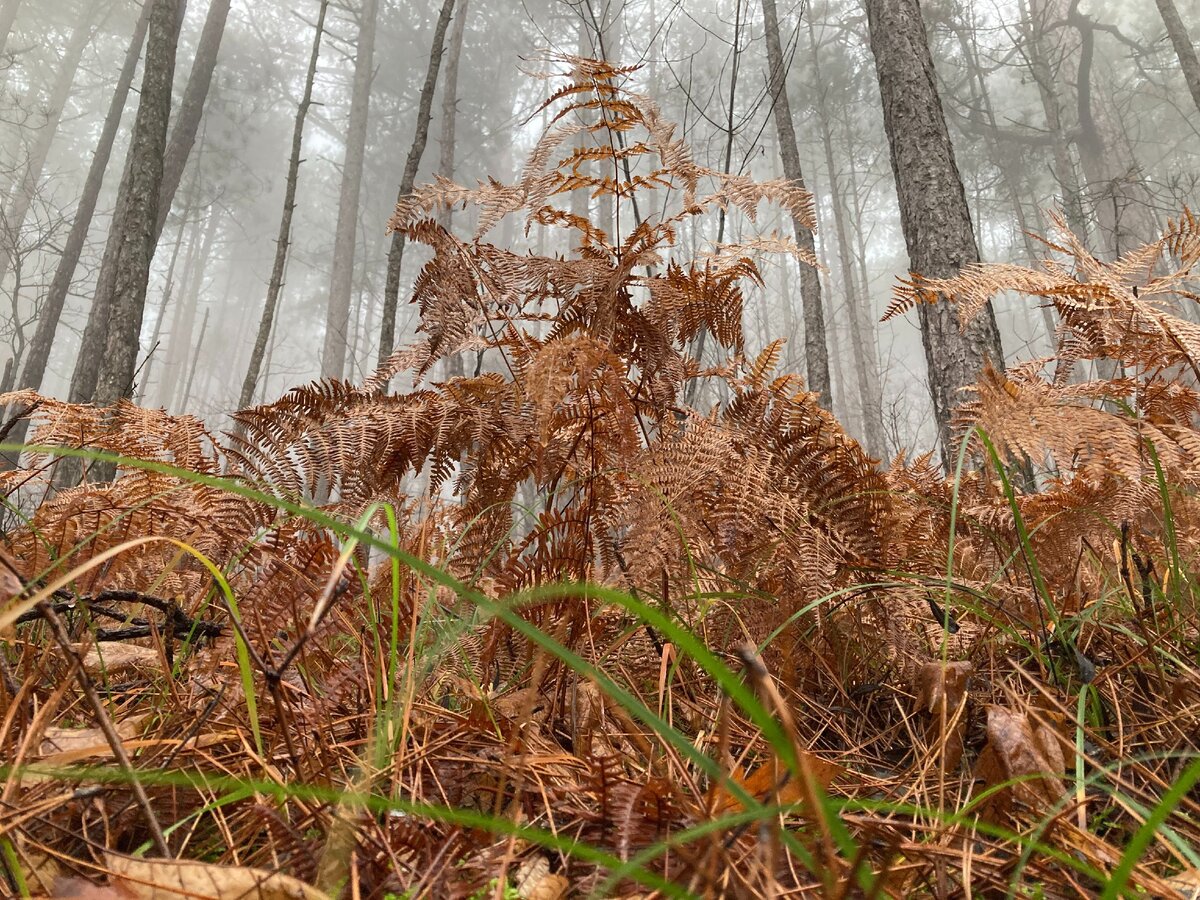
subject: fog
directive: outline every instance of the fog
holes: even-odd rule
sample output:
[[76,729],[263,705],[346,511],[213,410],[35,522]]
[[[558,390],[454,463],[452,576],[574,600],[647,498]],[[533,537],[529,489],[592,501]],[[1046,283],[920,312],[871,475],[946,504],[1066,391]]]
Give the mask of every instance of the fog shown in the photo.
[[[941,100],[982,258],[1023,263],[1046,250],[1026,233],[1046,234],[1054,211],[1062,209],[1097,257],[1110,258],[1154,237],[1169,218],[1196,201],[1198,111],[1158,7],[1124,0],[927,0],[922,4]],[[555,67],[552,54],[594,56],[632,67],[628,84],[657,103],[705,166],[772,179],[783,175],[770,91],[762,4],[748,0],[459,2],[449,22],[416,184],[441,173],[460,183],[514,179],[547,118],[538,108],[555,84],[531,75]],[[296,113],[303,94],[319,1],[232,0],[195,137],[150,266],[132,395],[144,404],[193,413],[222,430],[237,407],[272,273]],[[376,367],[390,236],[386,229],[414,137],[441,5],[433,0],[349,0],[329,5],[303,140],[285,279],[252,400],[259,403],[323,375],[361,381]],[[932,448],[936,435],[917,316],[880,321],[895,283],[909,268],[865,12],[857,0],[816,0],[777,6],[790,103],[807,188],[814,193],[834,412],[860,437],[865,417],[852,356],[852,304],[861,304],[876,353],[886,453]],[[6,389],[22,386],[31,342],[71,229],[141,8],[125,0],[3,0],[0,24],[0,195],[3,199],[0,340]],[[143,81],[137,70],[39,387],[46,394],[68,397],[112,222]],[[804,339],[796,262],[765,262],[766,284],[746,306],[750,350],[786,336],[785,368],[805,373]],[[1050,353],[1049,318],[1001,298],[995,307],[1005,353],[1011,362]],[[176,124],[206,23],[220,0],[191,0],[180,28],[171,119]],[[567,254],[561,233],[505,220],[487,238],[523,251]],[[413,341],[418,321],[407,294],[428,253],[410,245],[403,256],[395,345]],[[349,274],[349,314],[343,330],[329,334],[335,258]],[[372,56],[357,110],[366,118],[360,147],[352,125],[357,62],[372,28]],[[736,240],[791,227],[773,212],[724,236]],[[717,219],[679,237],[680,252],[716,237]],[[1197,33],[1200,10],[1195,2],[1176,0],[1180,18]],[[361,185],[348,200],[344,175],[361,153]],[[469,236],[476,211],[455,212],[454,230]],[[329,367],[330,342],[344,349],[343,365]],[[455,84],[446,78],[457,55]]]

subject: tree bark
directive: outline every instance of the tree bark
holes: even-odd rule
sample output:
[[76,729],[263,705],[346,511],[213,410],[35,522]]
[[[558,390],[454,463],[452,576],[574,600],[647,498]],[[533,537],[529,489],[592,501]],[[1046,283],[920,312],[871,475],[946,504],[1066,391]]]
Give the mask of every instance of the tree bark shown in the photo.
[[826,86],[821,77],[818,46],[811,19],[808,24],[810,47],[817,86],[817,104],[821,127],[826,164],[828,170],[840,269],[849,315],[850,333],[856,378],[863,419],[863,433],[868,454],[881,459],[886,456],[887,448],[883,427],[882,390],[875,340],[876,317],[869,310],[869,295],[857,285],[849,240],[841,186],[835,165]]
[[7,275],[12,253],[17,250],[17,243],[27,215],[40,183],[48,155],[52,145],[84,51],[94,34],[94,23],[99,7],[89,4],[87,12],[74,28],[70,39],[57,68],[57,74],[46,105],[46,118],[31,146],[22,177],[15,186],[4,213],[3,233],[12,239],[0,246],[0,283]]
[[[434,94],[445,42],[445,35],[456,0],[444,0],[434,29],[428,66],[419,101],[414,138],[407,157],[398,192],[398,201],[412,192],[416,177],[427,142]],[[388,253],[378,361],[381,367],[393,351],[395,340],[395,321],[398,304],[402,261],[406,236],[400,231],[394,231]]]
[[109,238],[117,245],[112,307],[104,353],[98,373],[95,402],[104,407],[132,394],[149,273],[156,242],[156,232],[180,21],[181,0],[155,0],[149,24],[146,61],[139,104],[129,151],[127,190],[117,203],[124,210],[123,229]]
[[321,365],[321,373],[323,378],[342,379],[345,373],[349,315],[354,268],[357,225],[369,113],[370,85],[372,79],[374,46],[379,0],[364,0],[356,49],[354,76],[342,174]]
[[[762,0],[769,72],[769,88],[785,177],[803,189],[805,185],[786,85],[787,74],[784,65],[775,0]],[[822,407],[832,409],[832,399],[825,322],[819,274],[813,266],[801,265],[800,289],[805,329],[805,356],[809,389],[817,393]],[[797,242],[801,249],[815,256],[814,233],[797,218],[793,222]]]
[[302,98],[295,117],[285,191],[285,195],[276,245],[276,250],[265,302],[253,348],[238,400],[238,409],[244,409],[251,405],[260,375],[282,288],[289,249],[293,215],[295,207],[305,122],[312,103],[313,87],[319,60],[320,50],[328,8],[328,0],[320,0],[317,22],[315,28]]
[[[148,2],[144,6],[135,26],[91,162],[73,222],[41,310],[19,384],[23,388],[40,390],[58,326],[95,210],[112,150],[145,39],[152,4]],[[9,435],[13,443],[24,442],[29,422],[22,420]]]
[[[931,278],[949,277],[980,259],[966,198],[939,97],[933,63],[918,0],[866,0],[868,22],[903,229],[912,271]],[[1000,369],[1005,363],[997,323],[990,303],[965,329],[960,329],[957,310],[944,299],[937,303],[919,305],[920,324],[943,466],[950,468],[952,449],[951,420],[955,409],[966,399],[961,389],[975,382],[987,360]]]
[[[212,0],[195,58],[169,140],[163,151],[162,168],[155,218],[151,223],[152,242],[156,247],[198,131],[217,58],[231,0]],[[112,320],[116,277],[115,246],[110,238],[103,255],[80,352],[72,379],[70,397],[75,402],[90,402],[96,396],[100,357],[108,340],[107,324]],[[109,234],[121,233],[126,227],[122,219],[124,211],[118,204]],[[178,12],[181,23],[186,0],[179,0]]]
[[160,189],[158,217],[155,230],[155,243],[160,237],[197,136],[216,65],[232,0],[211,0],[191,71],[181,100],[164,159],[162,184]]
[[1200,111],[1200,61],[1176,6],[1174,0],[1155,0],[1167,30],[1168,35],[1174,48],[1190,92],[1198,111]]

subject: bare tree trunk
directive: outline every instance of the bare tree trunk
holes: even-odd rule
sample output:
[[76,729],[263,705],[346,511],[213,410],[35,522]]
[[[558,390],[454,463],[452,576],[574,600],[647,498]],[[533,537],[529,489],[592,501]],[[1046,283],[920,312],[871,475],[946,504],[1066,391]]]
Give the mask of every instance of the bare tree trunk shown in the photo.
[[[458,14],[455,18],[447,49],[446,73],[443,82],[443,95],[441,119],[439,174],[452,181],[455,175],[456,127],[457,117],[459,64],[465,35],[465,28],[469,0],[460,0],[457,4]],[[461,376],[465,374],[462,352],[455,352],[446,358],[446,377]],[[440,222],[448,230],[452,227],[453,210],[448,207],[441,213]],[[539,226],[539,237],[544,236],[544,226]]]
[[[871,45],[875,59],[887,135],[911,270],[927,277],[948,277],[980,259],[969,211],[939,97],[933,63],[918,0],[866,0]],[[944,300],[935,304],[920,304],[919,313],[932,402],[940,440],[943,466],[949,469],[952,450],[951,420],[955,409],[966,399],[961,389],[975,382],[987,360],[1000,369],[1005,364],[998,327],[990,304],[964,329],[960,329],[957,310]]]
[[[190,207],[185,209],[185,214],[179,226],[168,267],[162,297],[156,314],[154,330],[148,348],[142,376],[139,381],[135,402],[139,405],[143,404],[153,371],[157,348],[161,338],[166,312],[170,305],[176,280],[176,270],[188,223]],[[191,269],[195,248],[194,238],[189,244],[188,254],[185,260],[184,277],[186,278]],[[195,193],[194,188],[192,192],[194,198]]]
[[[151,224],[152,250],[159,238],[197,133],[211,82],[231,0],[211,0],[197,53],[162,160],[163,176],[160,183],[155,219]],[[76,402],[90,402],[96,394],[100,355],[108,339],[107,323],[112,320],[117,265],[111,238],[102,259],[78,361],[72,378],[71,399]],[[119,205],[114,214],[110,234],[126,231]],[[187,1],[180,0],[178,6],[180,21]]]
[[[980,64],[975,39],[975,29],[966,27],[963,23],[956,23],[953,28],[967,63],[969,76],[975,83],[978,94],[978,101],[988,127],[985,132],[984,139],[1008,195],[1022,239],[1028,265],[1033,263],[1039,255],[1030,236],[1031,230],[1018,189],[1018,179],[1012,164],[1006,157],[1006,150],[997,138],[999,127],[983,70]],[[1056,316],[1051,304],[1041,304],[1041,319],[1050,347],[1054,349],[1057,330]]]
[[[736,130],[735,121],[738,82],[742,50],[741,45],[743,24],[741,0],[735,0],[729,91],[727,101],[722,172],[726,175],[730,174],[732,166],[732,153]],[[702,326],[695,338],[690,352],[702,366],[708,337],[708,329]],[[691,379],[684,392],[684,402],[690,406],[696,406],[702,383],[701,379]],[[724,242],[727,219],[726,210],[722,207],[719,212],[716,241],[719,245]],[[600,204],[599,224],[607,231],[611,228],[607,221],[611,216],[611,207]],[[614,235],[613,244],[619,242]]]
[[1174,0],[1156,0],[1157,5],[1178,59],[1194,103],[1200,112],[1200,61],[1176,6]]
[[1092,71],[1094,60],[1097,23],[1079,10],[1079,0],[1072,0],[1066,16],[1067,24],[1076,29],[1080,37],[1080,54],[1076,78],[1080,160],[1096,213],[1096,218],[1106,250],[1113,260],[1148,239],[1155,229],[1149,218],[1150,200],[1131,154],[1121,153],[1112,137],[1115,129],[1110,119],[1103,118],[1104,109],[1093,101]]
[[160,237],[197,136],[216,65],[232,0],[211,0],[191,71],[181,100],[164,159],[162,185],[160,189],[159,210],[155,231],[155,243]]
[[1038,24],[1034,14],[1045,14],[1026,6],[1026,0],[1022,0],[1023,46],[1032,76],[1037,87],[1051,142],[1053,157],[1053,171],[1062,193],[1063,210],[1069,227],[1084,241],[1090,240],[1088,223],[1062,117],[1062,110],[1058,92],[1058,82],[1050,65],[1047,50],[1044,45],[1044,23]]
[[[769,88],[785,177],[804,189],[804,181],[786,85],[787,74],[784,65],[775,0],[762,0],[769,72]],[[800,289],[805,329],[805,356],[809,389],[817,393],[824,408],[831,409],[832,402],[827,340],[819,274],[813,266],[801,265]],[[815,241],[812,231],[796,217],[793,221],[797,242],[801,249],[815,256]]]
[[881,459],[888,453],[883,428],[882,391],[875,341],[875,320],[868,307],[869,298],[865,290],[859,290],[854,273],[852,252],[849,244],[841,186],[835,164],[825,84],[821,77],[818,47],[811,19],[808,24],[810,46],[817,85],[817,99],[826,163],[829,174],[831,199],[841,275],[846,295],[855,372],[863,418],[863,432],[868,454]]
[[186,409],[190,400],[191,393],[206,333],[212,307],[206,307],[201,329],[193,352],[188,374],[179,405],[179,409]]
[[123,230],[109,237],[117,246],[112,310],[107,331],[105,350],[99,369],[95,397],[96,404],[106,406],[132,394],[149,273],[156,242],[155,234],[172,97],[172,88],[180,23],[181,0],[153,0],[147,45],[147,54],[138,110],[129,151],[127,190],[117,203],[124,211]]
[[[398,201],[411,193],[427,142],[434,94],[445,42],[445,35],[456,0],[444,0],[434,28],[426,77],[420,94],[414,138],[407,157],[398,192]],[[378,362],[381,367],[393,352],[395,340],[395,321],[398,304],[401,269],[406,237],[401,231],[394,231],[388,253],[378,356]]]
[[374,46],[379,0],[363,0],[356,51],[354,76],[342,174],[321,365],[322,378],[342,379],[345,374],[346,346],[355,257],[355,249],[360,195],[369,115],[370,85],[372,79]]
[[164,358],[164,381],[159,395],[162,405],[182,411],[182,389],[193,344],[193,334],[200,298],[211,261],[212,250],[219,227],[221,216],[218,208],[212,208],[209,214],[189,278],[185,279],[167,343],[168,348]]
[[[84,51],[90,42],[95,31],[94,24],[99,7],[89,4],[85,15],[75,26],[68,44],[57,67],[57,74],[46,105],[46,118],[30,148],[23,175],[15,187],[4,214],[4,233],[12,235],[15,242],[19,236],[41,180],[47,158],[52,145]],[[15,249],[15,243],[5,242],[0,248],[0,282],[4,279],[11,261],[10,252]]]
[[[146,33],[152,4],[148,2],[144,6],[135,26],[90,165],[73,222],[41,310],[19,383],[24,388],[40,391],[60,319],[88,233],[131,85],[135,75]],[[28,428],[28,420],[21,420],[9,435],[9,441],[23,444]]]
[[303,95],[295,117],[286,183],[285,194],[272,271],[268,285],[266,299],[247,370],[239,395],[238,408],[243,409],[250,406],[259,379],[283,284],[296,198],[305,122],[312,103],[313,88],[328,7],[328,0],[320,0],[317,22],[315,28]]

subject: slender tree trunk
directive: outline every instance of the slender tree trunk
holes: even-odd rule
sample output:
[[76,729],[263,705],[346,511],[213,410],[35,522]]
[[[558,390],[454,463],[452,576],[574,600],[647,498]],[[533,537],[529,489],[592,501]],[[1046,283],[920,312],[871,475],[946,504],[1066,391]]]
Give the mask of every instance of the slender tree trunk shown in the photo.
[[132,394],[149,273],[156,242],[156,230],[180,22],[181,0],[153,0],[147,45],[147,55],[138,110],[129,151],[127,192],[117,200],[124,212],[122,231],[109,237],[117,245],[113,298],[104,353],[99,370],[94,400],[104,407]]
[[863,419],[863,432],[868,454],[882,459],[887,453],[882,414],[882,390],[875,341],[875,318],[869,310],[867,293],[857,287],[845,218],[842,191],[835,163],[825,83],[821,77],[818,47],[811,19],[808,24],[810,47],[817,86],[817,100],[826,164],[829,173],[831,201],[840,268],[849,314],[850,333],[856,378]]
[[[398,192],[398,201],[411,193],[427,142],[434,94],[445,43],[445,37],[455,0],[444,0],[434,29],[428,66],[419,101],[414,138],[407,157]],[[395,321],[398,304],[402,261],[405,245],[405,234],[398,230],[393,232],[388,254],[378,357],[378,363],[381,367],[395,349]]]
[[1174,0],[1155,0],[1165,25],[1169,37],[1174,48],[1190,92],[1198,111],[1200,111],[1200,61],[1176,6]]
[[[1028,264],[1032,264],[1039,257],[1030,235],[1031,230],[1018,189],[1018,179],[1012,164],[1006,157],[1006,150],[997,138],[999,127],[983,70],[979,62],[977,48],[974,40],[975,30],[960,26],[954,29],[968,67],[969,75],[974,82],[978,93],[978,100],[988,127],[985,133],[985,141],[1009,198],[1022,239]],[[1042,304],[1040,309],[1043,328],[1051,347],[1055,346],[1057,327],[1055,312],[1050,304]]]
[[[743,8],[741,0],[735,0],[729,91],[727,99],[722,173],[729,176],[732,166],[732,152],[736,132],[735,123],[737,91],[742,50]],[[709,330],[702,326],[693,343],[691,354],[703,365]],[[691,379],[684,393],[684,401],[689,406],[695,406],[702,386],[702,379]],[[721,208],[718,215],[717,244],[724,243],[727,220],[725,208]],[[601,203],[599,221],[606,231],[611,229],[607,221],[611,216],[611,205]],[[619,242],[615,236],[612,243]]]
[[[137,20],[89,168],[74,219],[41,310],[19,383],[22,388],[37,390],[41,389],[57,329],[93,217],[124,108],[136,71],[147,29],[152,3],[146,2]],[[28,429],[28,419],[18,422],[9,436],[11,443],[23,443]]]
[[1069,227],[1084,241],[1091,239],[1088,222],[1062,116],[1062,107],[1058,92],[1058,82],[1050,65],[1047,50],[1044,45],[1044,29],[1034,18],[1035,11],[1027,5],[1026,0],[1021,0],[1024,50],[1032,76],[1037,87],[1051,141],[1054,175],[1062,193],[1063,210]]
[[86,14],[75,26],[68,44],[57,67],[57,74],[46,105],[46,118],[30,148],[24,172],[16,186],[4,212],[4,233],[12,238],[0,247],[0,282],[5,278],[11,261],[11,253],[17,249],[17,242],[29,210],[41,181],[46,161],[58,129],[64,108],[69,97],[82,56],[94,33],[94,23],[99,7],[89,4]]
[[[803,189],[804,181],[786,85],[786,77],[775,0],[762,0],[769,72],[769,88],[785,177]],[[828,353],[819,274],[813,267],[802,264],[800,274],[800,289],[805,329],[805,355],[809,389],[817,393],[824,408],[830,409],[832,402]],[[797,242],[801,249],[815,256],[815,242],[813,232],[798,218],[793,218]]]
[[[867,15],[903,229],[912,271],[931,278],[954,276],[963,267],[980,259],[964,190],[939,98],[933,63],[918,0],[866,0]],[[975,382],[987,360],[1000,369],[1005,362],[994,312],[990,304],[964,329],[960,329],[957,310],[944,299],[936,304],[920,304],[919,313],[931,395],[944,466],[949,469],[952,450],[951,420],[955,409],[966,399],[961,389]]]
[[[139,383],[135,402],[139,405],[143,404],[153,371],[158,345],[161,339],[165,316],[173,295],[176,276],[176,270],[188,222],[187,210],[185,210],[171,254],[161,300],[155,318],[154,330],[149,344],[142,374]],[[190,271],[195,245],[194,239],[189,245],[188,255],[185,261],[185,275]]]
[[163,175],[155,233],[155,243],[160,237],[197,136],[216,65],[232,0],[211,0],[193,64],[170,136],[163,165]]
[[356,49],[355,68],[342,174],[321,365],[321,377],[336,379],[344,378],[359,205],[369,114],[370,86],[373,73],[373,56],[379,0],[364,0],[361,9],[360,26]]
[[161,395],[162,403],[181,412],[185,411],[182,405],[182,389],[187,371],[189,355],[192,351],[194,327],[206,276],[211,271],[212,253],[221,218],[220,211],[214,207],[209,213],[190,279],[184,282],[184,287],[170,333],[165,358],[167,368]]
[[[151,224],[152,250],[159,238],[196,137],[212,78],[231,0],[212,0],[195,58],[169,140],[163,151],[162,168],[155,218]],[[108,323],[112,321],[117,259],[111,238],[105,248],[79,356],[72,379],[71,399],[76,402],[89,402],[96,396],[100,357],[108,341]],[[124,210],[118,205],[109,234],[121,233],[127,229],[122,219]],[[187,1],[178,0],[180,21]]]
[[[443,81],[443,94],[441,120],[439,174],[451,181],[455,176],[455,163],[459,65],[465,34],[465,27],[469,0],[459,0],[447,49],[446,72]],[[446,358],[446,377],[461,376],[465,374],[464,362],[462,352],[455,352]],[[439,214],[441,223],[448,231],[452,226],[453,210],[448,207]],[[539,239],[544,238],[545,226],[539,226]]]
[[206,333],[212,307],[206,307],[201,329],[197,340],[195,349],[192,355],[191,364],[189,368],[188,375],[179,404],[179,409],[186,409],[190,401],[191,393]]
[[22,0],[3,0],[0,10],[0,57],[2,57],[7,45],[7,40],[11,32],[18,11]]
[[259,379],[283,284],[289,249],[293,215],[295,207],[305,122],[312,103],[313,88],[328,7],[328,0],[320,0],[303,94],[295,117],[282,213],[277,238],[275,255],[264,306],[247,370],[239,395],[238,409],[244,409],[250,406]]
[[1154,229],[1148,213],[1151,203],[1141,179],[1136,175],[1137,165],[1131,154],[1119,152],[1118,142],[1111,139],[1116,129],[1093,98],[1092,72],[1095,53],[1096,22],[1079,10],[1079,0],[1072,0],[1066,16],[1067,24],[1076,29],[1080,37],[1080,54],[1076,78],[1077,90],[1077,110],[1080,124],[1078,144],[1083,172],[1088,183],[1089,193],[1096,198],[1093,203],[1105,250],[1114,259],[1131,250],[1149,238]]

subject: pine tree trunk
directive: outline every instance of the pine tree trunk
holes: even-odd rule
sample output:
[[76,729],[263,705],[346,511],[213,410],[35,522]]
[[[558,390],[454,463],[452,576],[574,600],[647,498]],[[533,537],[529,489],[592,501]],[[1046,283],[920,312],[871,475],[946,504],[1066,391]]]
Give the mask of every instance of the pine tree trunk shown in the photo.
[[[935,72],[918,0],[866,0],[867,15],[903,229],[912,271],[931,278],[949,277],[980,258],[965,195],[939,98]],[[960,330],[957,310],[945,300],[935,304],[920,304],[919,313],[931,395],[944,466],[949,470],[953,445],[950,423],[955,409],[967,398],[961,389],[975,382],[988,359],[999,369],[1005,364],[998,327],[990,303],[965,330]]]
[[325,378],[340,379],[344,377],[360,195],[366,144],[375,37],[379,0],[364,0],[361,10],[360,28],[357,42],[353,85],[342,173],[321,364],[321,375]]
[[1169,37],[1175,50],[1188,87],[1194,102],[1200,112],[1200,61],[1176,6],[1174,0],[1155,0],[1165,25]]
[[[445,43],[445,37],[455,0],[444,0],[434,28],[426,77],[420,94],[414,138],[407,157],[398,192],[398,201],[412,192],[419,167],[427,142],[434,94]],[[401,270],[406,236],[400,231],[394,231],[388,253],[378,357],[378,364],[382,366],[395,349],[395,321],[398,304]]]
[[19,237],[29,210],[39,187],[47,158],[52,145],[84,51],[90,42],[94,33],[93,25],[98,8],[89,4],[87,12],[74,28],[69,42],[57,67],[57,74],[46,105],[46,118],[30,148],[23,175],[16,185],[4,212],[3,234],[11,238],[0,245],[0,283],[5,278],[11,263],[11,254],[18,249]]
[[195,57],[171,133],[163,165],[163,175],[155,233],[155,243],[160,237],[197,136],[216,65],[232,0],[211,0]]
[[[21,387],[36,390],[41,389],[57,329],[95,210],[125,105],[136,71],[147,29],[152,3],[146,3],[136,23],[91,162],[72,225],[42,307],[19,383]],[[27,421],[21,421],[10,434],[9,440],[14,443],[23,443],[28,427]]]
[[[174,196],[199,129],[229,9],[230,0],[212,0],[193,64],[168,144],[164,147],[155,217],[151,224],[152,254],[170,211]],[[116,278],[116,247],[110,236],[103,255],[79,355],[72,378],[70,397],[75,402],[90,402],[97,395],[100,360],[108,340],[108,323],[112,320]],[[127,227],[123,220],[124,210],[117,204],[109,235],[126,232]],[[185,6],[185,0],[180,0],[178,8],[180,22]],[[127,185],[123,179],[120,195],[125,195]]]
[[95,397],[96,404],[106,406],[132,394],[149,272],[155,248],[158,211],[180,22],[181,0],[153,0],[147,43],[147,55],[137,115],[130,145],[126,193],[117,200],[123,211],[123,230],[109,238],[117,244],[113,298],[104,351],[99,369]]
[[272,271],[268,285],[266,299],[248,366],[239,396],[238,409],[245,409],[251,405],[259,379],[283,284],[290,243],[293,214],[295,209],[305,121],[312,104],[313,87],[318,64],[329,0],[320,0],[303,95],[295,117],[283,205]]
[[[775,0],[762,0],[769,72],[769,95],[772,102],[781,158],[785,177],[803,189],[804,181],[786,85],[786,77]],[[819,274],[815,268],[802,264],[800,274],[800,290],[805,330],[805,356],[809,390],[818,393],[822,407],[830,410],[832,402],[827,340]],[[793,221],[797,242],[801,249],[815,256],[814,232],[796,217]]]

